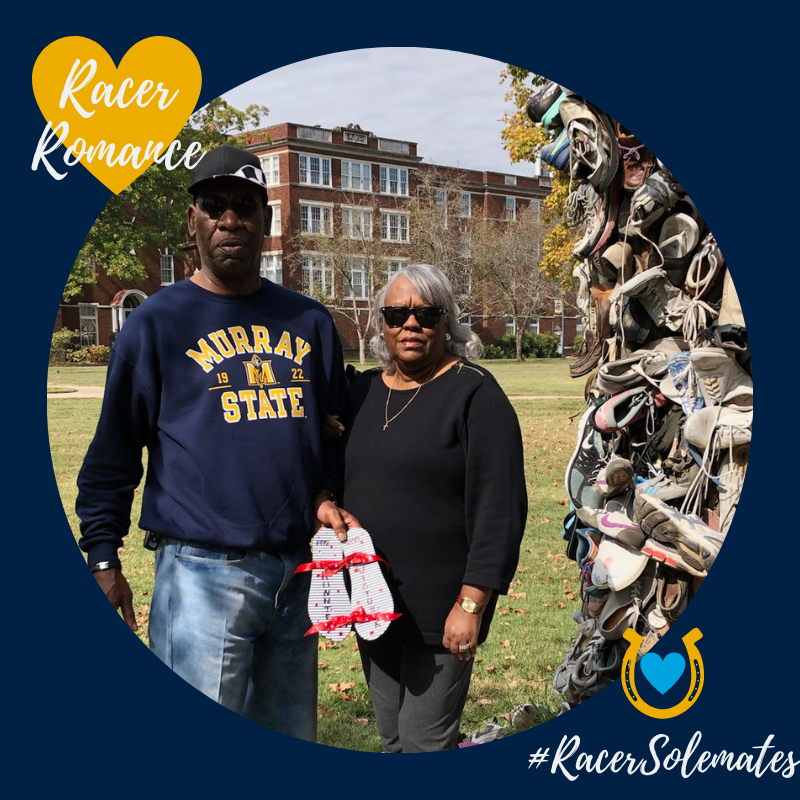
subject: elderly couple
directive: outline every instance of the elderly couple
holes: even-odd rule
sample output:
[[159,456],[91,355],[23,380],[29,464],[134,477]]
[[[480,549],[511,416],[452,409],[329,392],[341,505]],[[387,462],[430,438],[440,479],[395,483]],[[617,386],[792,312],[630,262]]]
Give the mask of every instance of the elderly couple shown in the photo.
[[[264,176],[257,157],[226,145],[208,153],[193,170],[187,228],[197,243],[201,267],[191,278],[160,291],[130,317],[112,349],[101,417],[78,479],[82,546],[98,584],[133,629],[132,594],[117,553],[129,528],[132,498],[143,474],[142,451],[147,448],[148,462],[140,524],[157,553],[149,630],[151,650],[187,682],[226,707],[272,729],[313,742],[317,736],[317,641],[308,631],[309,574],[294,570],[310,558],[309,540],[320,526],[332,527],[343,541],[349,528],[364,527],[391,568],[386,575],[400,616],[379,639],[358,644],[385,752],[422,752],[456,748],[476,648],[485,640],[498,596],[507,591],[516,567],[527,509],[520,428],[513,408],[491,375],[465,358],[481,355],[477,335],[458,323],[451,285],[436,267],[412,264],[396,273],[374,299],[381,323],[371,345],[381,367],[362,373],[347,387],[339,338],[329,311],[317,302],[259,277],[260,253],[271,215]],[[326,444],[331,426],[342,436]]]

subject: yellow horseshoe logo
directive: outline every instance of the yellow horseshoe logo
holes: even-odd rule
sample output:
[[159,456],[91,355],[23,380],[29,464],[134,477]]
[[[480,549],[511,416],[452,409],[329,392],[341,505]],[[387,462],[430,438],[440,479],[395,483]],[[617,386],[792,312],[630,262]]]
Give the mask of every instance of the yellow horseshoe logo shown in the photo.
[[623,689],[630,702],[641,712],[651,717],[662,719],[668,719],[680,715],[694,704],[702,691],[704,680],[703,658],[695,644],[704,636],[698,628],[694,628],[682,638],[690,660],[692,671],[692,681],[689,691],[684,699],[673,707],[666,709],[659,709],[651,706],[643,700],[636,689],[634,675],[637,654],[644,638],[632,629],[627,629],[622,636],[631,643],[623,657],[622,672]]

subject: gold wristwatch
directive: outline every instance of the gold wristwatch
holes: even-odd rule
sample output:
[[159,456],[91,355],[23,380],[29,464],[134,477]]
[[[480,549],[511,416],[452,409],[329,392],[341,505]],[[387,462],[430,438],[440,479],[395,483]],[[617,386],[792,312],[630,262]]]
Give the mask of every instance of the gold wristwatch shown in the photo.
[[467,613],[477,615],[482,613],[486,606],[478,603],[473,599],[468,597],[462,597],[460,594],[457,598],[456,603]]

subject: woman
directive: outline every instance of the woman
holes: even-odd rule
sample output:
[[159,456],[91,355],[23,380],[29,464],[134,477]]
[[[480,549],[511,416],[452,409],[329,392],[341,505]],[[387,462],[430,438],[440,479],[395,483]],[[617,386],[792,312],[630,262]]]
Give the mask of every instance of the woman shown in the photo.
[[423,752],[456,748],[476,649],[486,638],[498,595],[507,592],[516,568],[527,511],[522,442],[516,413],[492,375],[463,357],[479,357],[483,350],[477,335],[459,323],[451,285],[440,269],[418,263],[399,270],[374,299],[374,319],[381,321],[370,346],[382,365],[359,375],[351,385],[352,418],[345,435],[346,460],[343,505],[358,517],[389,566],[386,577],[401,617],[393,621],[384,635],[373,641],[358,640],[360,652],[385,752]]

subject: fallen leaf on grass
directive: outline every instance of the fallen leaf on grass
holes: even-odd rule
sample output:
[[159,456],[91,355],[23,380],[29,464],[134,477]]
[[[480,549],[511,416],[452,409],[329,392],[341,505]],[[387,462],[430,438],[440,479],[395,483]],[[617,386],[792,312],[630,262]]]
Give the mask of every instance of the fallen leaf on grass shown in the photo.
[[336,683],[329,684],[329,689],[334,692],[343,692],[355,686],[355,682],[342,682]]
[[351,695],[347,695],[344,691],[340,693],[340,699],[344,701],[355,701],[358,699],[357,696]]
[[318,670],[325,670],[330,668],[330,665],[326,663],[319,661],[318,662]]
[[324,650],[331,649],[336,646],[333,641],[326,639],[321,638],[318,643],[318,650]]
[[553,667],[549,665],[547,665],[545,669],[546,671],[546,672],[550,673],[553,672]]
[[369,724],[370,720],[367,718],[357,718],[353,721],[363,727],[365,727]]
[[478,705],[484,706],[491,705],[492,701],[488,699],[484,698],[483,698],[478,701]]
[[497,668],[496,665],[490,664],[485,667],[486,672],[493,673],[495,672]]
[[565,608],[565,603],[561,602],[559,602],[556,604],[558,608],[563,609]]
[[502,647],[507,648],[511,646],[511,641],[508,639],[507,639],[502,642]]

